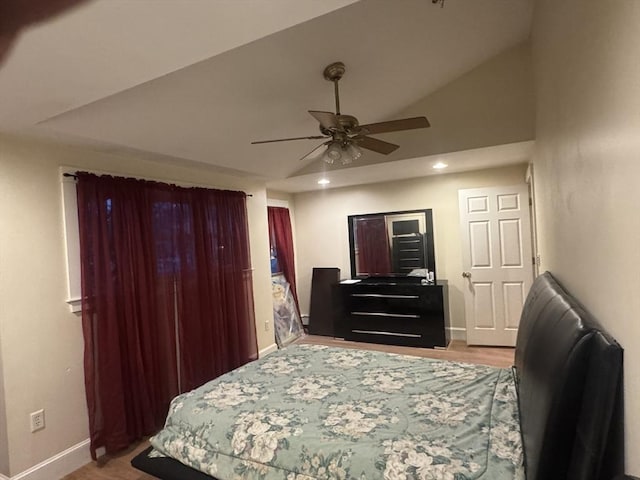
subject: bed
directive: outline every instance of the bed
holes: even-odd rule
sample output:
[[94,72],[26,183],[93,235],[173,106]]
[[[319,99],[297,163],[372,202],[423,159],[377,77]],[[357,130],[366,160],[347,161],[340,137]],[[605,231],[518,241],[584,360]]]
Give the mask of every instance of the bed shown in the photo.
[[504,369],[375,352],[295,344],[227,374],[173,400],[164,429],[151,439],[152,446],[131,460],[135,467],[163,480],[260,479],[305,480],[331,478],[340,479],[526,479],[531,480],[612,478],[623,470],[620,441],[622,425],[620,402],[622,351],[619,345],[569,296],[548,272],[536,279],[523,308],[513,369]]

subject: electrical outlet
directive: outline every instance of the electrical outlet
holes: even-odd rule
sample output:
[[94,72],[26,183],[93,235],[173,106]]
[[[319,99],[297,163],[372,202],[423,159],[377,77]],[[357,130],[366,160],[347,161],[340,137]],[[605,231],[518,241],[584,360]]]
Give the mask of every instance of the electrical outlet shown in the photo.
[[45,428],[45,416],[44,409],[43,409],[30,413],[30,420],[31,432],[35,432]]
[[265,320],[264,325],[265,330],[267,333],[270,329],[269,328],[269,321],[267,320]]

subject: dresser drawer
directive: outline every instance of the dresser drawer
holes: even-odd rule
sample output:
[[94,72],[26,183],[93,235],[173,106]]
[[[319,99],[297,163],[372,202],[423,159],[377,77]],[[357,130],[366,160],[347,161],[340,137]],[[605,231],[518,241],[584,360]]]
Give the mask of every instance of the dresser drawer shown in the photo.
[[345,336],[346,340],[391,344],[431,347],[437,346],[446,347],[446,342],[444,331],[438,322],[430,322],[424,318],[377,315],[358,315],[352,314],[346,319],[347,329]]
[[340,305],[335,331],[348,340],[381,343],[430,347],[437,346],[445,347],[447,343],[445,329],[445,318],[443,286],[427,286],[419,284],[398,283],[390,282],[342,284],[336,286],[335,296]]
[[392,313],[402,313],[419,315],[424,310],[425,304],[424,299],[419,296],[421,295],[401,293],[393,294],[375,293],[355,292],[350,294],[349,305],[350,312],[369,312]]

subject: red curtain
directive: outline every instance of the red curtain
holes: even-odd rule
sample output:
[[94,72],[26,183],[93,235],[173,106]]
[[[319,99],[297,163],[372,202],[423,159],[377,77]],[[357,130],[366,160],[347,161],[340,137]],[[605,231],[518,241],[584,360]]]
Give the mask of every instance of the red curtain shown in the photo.
[[391,272],[390,251],[385,219],[381,217],[379,218],[358,218],[356,221],[356,231],[358,252],[357,271],[360,274],[387,274]]
[[283,273],[290,285],[290,289],[295,301],[297,307],[299,312],[298,299],[296,285],[295,269],[294,250],[289,209],[280,207],[268,207],[268,223],[271,246],[276,248],[278,262]]
[[[170,400],[177,394],[257,357],[249,263],[246,216],[243,193],[181,188],[160,183],[79,173],[77,186],[81,257],[83,308],[82,318],[85,347],[85,380],[91,439],[91,452],[95,459],[95,449],[103,445],[110,454],[126,447],[132,442],[162,428]],[[215,352],[198,359],[197,354],[216,348]]]
[[218,376],[257,358],[257,343],[255,330],[253,296],[245,194],[240,192],[199,189],[193,189],[183,192],[185,198],[181,203],[184,215],[189,221],[178,222],[182,226],[177,235],[177,256],[187,268],[181,268],[178,273],[177,306],[179,326],[181,361],[181,383],[184,390],[190,390]]

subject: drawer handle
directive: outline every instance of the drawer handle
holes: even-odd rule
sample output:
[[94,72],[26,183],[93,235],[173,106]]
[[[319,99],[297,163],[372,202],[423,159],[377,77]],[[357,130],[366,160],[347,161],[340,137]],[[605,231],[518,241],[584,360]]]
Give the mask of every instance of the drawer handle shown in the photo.
[[375,294],[371,293],[373,294],[351,294],[352,297],[363,297],[384,298],[407,299],[418,299],[419,297],[420,296],[414,295],[404,295],[396,294],[398,295],[390,294]]
[[389,313],[379,312],[351,312],[352,315],[365,316],[378,316],[391,317],[414,318],[420,318],[420,315],[410,314]]
[[421,338],[421,335],[416,334],[396,333],[389,332],[383,331],[373,331],[361,330],[353,329],[351,333],[368,334],[382,335],[391,336],[404,337],[417,338]]

